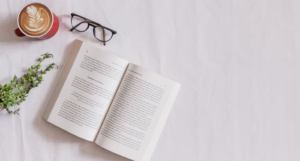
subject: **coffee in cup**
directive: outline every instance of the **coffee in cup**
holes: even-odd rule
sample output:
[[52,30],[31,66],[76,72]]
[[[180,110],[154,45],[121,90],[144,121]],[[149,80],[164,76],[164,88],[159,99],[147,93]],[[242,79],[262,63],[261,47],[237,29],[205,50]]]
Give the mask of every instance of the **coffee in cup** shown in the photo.
[[48,31],[51,26],[52,20],[52,14],[50,10],[45,6],[43,4],[35,3],[34,3],[27,6],[20,12],[19,19],[19,24],[22,31],[29,35],[34,36],[39,36],[44,34]]
[[15,30],[16,35],[20,37],[25,36],[31,37],[33,38],[46,39],[51,37],[55,35],[58,29],[59,25],[58,19],[56,15],[45,5],[41,3],[31,3],[23,7],[18,16],[18,24],[19,28]]

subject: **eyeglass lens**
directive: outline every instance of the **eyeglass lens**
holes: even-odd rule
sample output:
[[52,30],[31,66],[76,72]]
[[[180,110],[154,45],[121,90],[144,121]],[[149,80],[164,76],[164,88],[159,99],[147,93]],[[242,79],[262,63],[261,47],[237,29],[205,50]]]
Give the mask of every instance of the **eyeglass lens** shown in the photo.
[[112,32],[103,28],[99,26],[94,28],[96,29],[95,30],[94,35],[98,40],[105,41],[109,41],[112,37],[113,36]]
[[71,20],[72,25],[74,28],[77,24],[78,26],[74,29],[77,31],[82,32],[87,30],[89,25],[86,21],[86,20],[82,18],[77,16],[73,16]]

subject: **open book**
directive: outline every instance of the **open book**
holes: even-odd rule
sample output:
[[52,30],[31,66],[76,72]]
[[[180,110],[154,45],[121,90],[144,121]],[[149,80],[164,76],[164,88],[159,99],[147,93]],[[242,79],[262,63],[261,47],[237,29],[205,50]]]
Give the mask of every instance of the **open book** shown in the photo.
[[50,99],[47,104],[42,117],[49,122],[83,139],[94,142],[98,145],[108,150],[132,160],[139,161],[149,161],[154,149],[180,87],[179,84],[127,61],[107,52],[87,44],[79,40],[75,40],[73,48],[65,65]]

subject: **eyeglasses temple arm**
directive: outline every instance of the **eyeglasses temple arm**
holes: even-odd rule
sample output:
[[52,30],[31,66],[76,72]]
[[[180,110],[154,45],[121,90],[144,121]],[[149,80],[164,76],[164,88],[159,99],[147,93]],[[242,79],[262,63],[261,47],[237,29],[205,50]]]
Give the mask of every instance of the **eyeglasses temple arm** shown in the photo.
[[85,21],[81,22],[69,30],[72,31],[81,24],[86,22]]
[[103,38],[104,42],[103,40],[104,47],[106,45],[105,38],[105,31],[103,27],[101,27],[103,32]]
[[88,19],[87,18],[88,22],[93,23],[100,26],[101,27],[105,29],[109,30],[114,34],[118,33],[117,32],[113,30],[98,23],[94,21]]

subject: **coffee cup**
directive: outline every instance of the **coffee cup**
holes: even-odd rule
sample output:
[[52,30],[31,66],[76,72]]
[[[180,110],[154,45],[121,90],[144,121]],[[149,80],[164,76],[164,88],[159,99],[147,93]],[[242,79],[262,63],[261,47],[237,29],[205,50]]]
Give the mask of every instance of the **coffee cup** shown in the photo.
[[56,15],[51,11],[49,7],[44,4],[36,2],[35,3],[31,3],[24,6],[19,13],[17,19],[18,27],[15,31],[15,33],[18,37],[22,37],[26,36],[31,38],[44,39],[48,39],[52,37],[57,33],[59,26],[59,21]]

